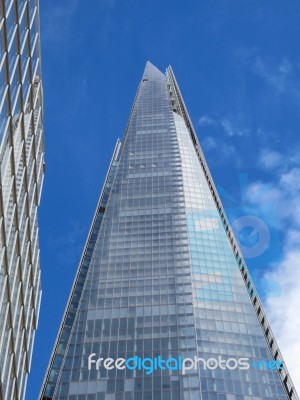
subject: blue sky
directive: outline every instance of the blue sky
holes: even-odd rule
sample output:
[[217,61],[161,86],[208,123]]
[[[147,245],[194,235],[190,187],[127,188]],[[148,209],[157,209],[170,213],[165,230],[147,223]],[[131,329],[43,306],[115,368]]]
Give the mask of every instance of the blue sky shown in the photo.
[[[269,228],[270,239],[266,252],[248,261],[294,381],[300,392],[300,370],[293,356],[300,353],[299,329],[300,287],[300,113],[300,58],[298,40],[300,33],[300,3],[292,0],[202,0],[188,1],[88,0],[43,0],[40,5],[43,82],[44,88],[44,112],[46,172],[41,206],[39,214],[43,296],[38,330],[36,336],[31,373],[28,380],[27,400],[36,399],[45,371],[112,152],[117,138],[122,138],[134,96],[146,62],[150,61],[163,71],[171,64],[224,204],[231,219],[254,215],[264,221]],[[256,236],[243,232],[247,237],[240,240],[256,240]]]

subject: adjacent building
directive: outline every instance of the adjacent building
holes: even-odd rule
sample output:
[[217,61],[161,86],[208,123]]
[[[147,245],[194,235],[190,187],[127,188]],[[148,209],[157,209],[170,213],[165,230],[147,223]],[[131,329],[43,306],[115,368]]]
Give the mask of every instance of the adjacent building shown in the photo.
[[24,399],[27,379],[30,368],[35,331],[37,327],[41,295],[37,210],[40,200],[44,171],[44,154],[42,108],[42,96],[38,0],[0,0],[0,169],[0,295],[0,400]]
[[117,143],[101,194],[40,394],[40,400],[285,400],[297,400],[298,397],[239,248],[229,224],[171,68],[164,74],[148,62],[138,89],[122,144]]

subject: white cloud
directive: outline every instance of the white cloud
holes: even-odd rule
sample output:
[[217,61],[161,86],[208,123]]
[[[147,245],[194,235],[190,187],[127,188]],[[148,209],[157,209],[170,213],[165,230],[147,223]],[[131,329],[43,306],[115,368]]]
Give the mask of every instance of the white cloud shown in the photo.
[[220,123],[225,132],[228,136],[242,136],[248,133],[248,130],[239,123],[237,122],[239,121],[233,121],[227,118],[223,118]]
[[268,83],[276,89],[279,93],[283,93],[291,89],[291,85],[290,80],[292,72],[292,66],[290,62],[285,58],[280,61],[271,59],[266,60],[261,57],[257,57],[254,64],[254,71]]
[[293,168],[288,172],[282,175],[280,179],[280,185],[287,190],[294,192],[300,190],[300,168]]
[[[216,119],[206,115],[200,117],[198,122],[200,126],[205,127],[213,127],[215,131],[225,132],[226,136],[231,136],[236,135],[240,136],[247,131],[239,128],[239,124],[236,122],[233,123],[229,118]],[[201,141],[202,146],[207,150],[218,148],[219,154],[225,158],[232,157],[234,154],[236,157],[236,150],[234,145],[225,142],[217,133],[215,137],[210,135],[204,137]],[[238,159],[235,160],[238,161]]]
[[[218,159],[221,160],[221,158],[226,159],[230,158],[228,157],[236,156],[236,151],[234,146],[230,144],[226,143],[221,139],[219,138],[215,138],[211,136],[207,136],[201,141],[203,148],[204,148],[209,151],[218,148],[218,152],[219,156]],[[238,161],[237,157],[235,161]]]
[[280,95],[284,94],[288,94],[292,96],[298,100],[300,99],[300,84],[298,71],[296,71],[297,67],[296,67],[286,58],[281,59],[268,58],[256,57],[254,62],[252,65],[252,70],[273,88]]
[[273,271],[266,274],[265,278],[269,279],[277,284],[281,290],[281,295],[276,297],[271,295],[265,300],[267,315],[282,353],[285,361],[298,392],[300,392],[300,366],[299,362],[300,350],[300,340],[299,336],[300,326],[300,315],[299,311],[300,307],[300,247],[298,241],[298,251],[291,248],[286,249],[284,261]]
[[264,169],[268,170],[273,169],[283,164],[283,156],[279,153],[275,151],[268,149],[263,149],[259,157],[259,163]]
[[248,185],[246,193],[246,199],[249,203],[254,204],[258,206],[262,204],[271,203],[277,202],[278,203],[282,196],[282,195],[281,191],[277,188],[270,184],[266,184],[260,181],[256,181]]
[[292,167],[289,171],[282,174],[279,178],[278,187],[281,193],[279,200],[279,207],[281,211],[281,215],[285,223],[284,229],[288,230],[285,234],[292,228],[299,229],[300,233],[300,168],[296,167]]
[[222,131],[228,136],[241,136],[249,134],[249,129],[245,125],[243,121],[245,118],[241,115],[235,116],[217,117],[219,118],[208,116],[209,115],[204,115],[199,118],[198,122],[200,126],[209,126],[213,127],[217,130]]
[[[265,302],[266,312],[272,328],[294,383],[300,393],[300,368],[297,355],[300,356],[300,315],[299,311],[300,307],[300,184],[299,180],[300,172],[300,168],[290,166],[290,169],[286,172],[278,174],[276,180],[276,185],[266,184],[260,181],[254,182],[249,185],[246,194],[247,201],[251,204],[255,204],[257,208],[264,207],[267,202],[278,208],[279,214],[279,224],[276,228],[281,230],[284,242],[283,253],[283,261],[278,264],[274,269],[270,270],[265,273],[264,280],[274,283],[269,289],[265,288],[267,292],[267,296]],[[277,154],[270,152],[264,153],[264,160],[268,167],[277,164],[279,161]],[[271,290],[274,285],[280,289],[278,294]]]
[[292,63],[291,60],[286,57],[268,57],[260,55],[260,49],[256,47],[252,48],[243,48],[235,51],[235,56],[239,64],[244,66],[253,72],[270,86],[278,95],[287,94],[291,95],[298,100],[300,99],[299,65]]
[[[300,229],[300,199],[299,182],[297,190],[296,187],[288,187],[288,184],[283,185],[280,177],[280,180],[276,186],[277,187],[257,181],[250,184],[247,189],[245,198],[252,206],[254,205],[257,209],[261,209],[263,216],[266,211],[266,205],[270,204],[272,209],[276,209],[278,220],[274,221],[284,237],[288,234],[289,229]],[[289,173],[281,175],[282,177],[289,176]]]
[[208,116],[204,115],[205,116],[201,116],[198,121],[200,126],[215,125],[217,124],[215,120],[212,118]]

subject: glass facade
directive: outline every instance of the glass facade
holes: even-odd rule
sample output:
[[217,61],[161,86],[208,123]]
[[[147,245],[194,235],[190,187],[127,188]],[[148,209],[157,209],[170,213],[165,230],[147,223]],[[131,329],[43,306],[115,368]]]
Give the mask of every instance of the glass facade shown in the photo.
[[30,368],[34,336],[37,325],[41,295],[37,210],[40,200],[44,171],[44,153],[42,111],[42,98],[38,2],[33,0],[1,0],[0,5],[0,167],[0,225],[0,255],[1,259],[0,268],[0,400],[24,399],[27,378]]
[[[76,278],[40,395],[41,400],[229,400],[298,399],[277,345],[239,249],[228,223],[171,68],[164,75],[148,61],[135,99],[122,146],[111,162],[115,167],[113,174],[108,173],[109,190],[103,189],[108,194],[100,224],[93,222],[90,235],[95,239],[81,287],[76,298],[76,309],[70,322],[64,345],[60,347],[70,307],[74,301],[73,293],[76,288]],[[158,359],[167,360],[172,358],[168,368],[155,367],[149,373],[149,368],[133,368],[134,360],[147,360],[145,366]],[[199,358],[199,367],[186,370],[175,368],[177,360]],[[107,367],[100,359],[132,359],[126,368]],[[249,368],[235,368],[235,360],[249,360]],[[89,367],[89,359],[92,354],[101,361],[96,366]],[[263,361],[273,361],[272,368],[255,368]],[[226,361],[226,367],[213,365],[220,358]],[[89,238],[78,271],[79,276],[89,242]]]

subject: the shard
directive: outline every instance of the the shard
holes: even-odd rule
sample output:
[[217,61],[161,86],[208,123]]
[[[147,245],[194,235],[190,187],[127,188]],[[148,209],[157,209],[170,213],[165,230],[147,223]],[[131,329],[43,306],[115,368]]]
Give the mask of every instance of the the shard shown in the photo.
[[92,224],[45,377],[40,396],[41,400],[234,400],[298,399],[289,374],[240,251],[229,224],[171,68],[164,74],[148,62],[136,95],[122,144],[117,143]]

